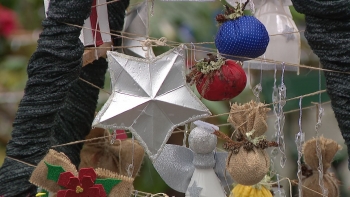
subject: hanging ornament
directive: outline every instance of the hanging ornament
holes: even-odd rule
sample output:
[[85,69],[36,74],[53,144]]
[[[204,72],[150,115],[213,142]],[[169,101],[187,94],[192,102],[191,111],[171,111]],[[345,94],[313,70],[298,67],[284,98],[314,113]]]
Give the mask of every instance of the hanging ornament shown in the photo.
[[208,100],[214,101],[229,100],[235,97],[241,93],[244,89],[246,85],[247,79],[246,75],[244,71],[240,65],[236,62],[232,60],[227,60],[221,57],[216,57],[212,54],[208,54],[209,59],[206,58],[196,63],[192,70],[187,77],[188,81],[191,85],[196,84],[197,89],[202,97]]
[[29,181],[33,184],[43,189],[36,196],[50,195],[54,194],[58,197],[82,197],[86,196],[97,197],[117,196],[124,197],[128,197],[132,193],[133,187],[133,179],[112,172],[104,169],[82,168],[78,171],[65,154],[50,149],[48,154],[39,163],[32,174]]
[[267,46],[269,42],[269,36],[267,31],[264,25],[258,20],[253,16],[244,16],[243,10],[244,10],[249,0],[244,4],[237,3],[237,7],[232,8],[225,4],[225,9],[226,9],[224,14],[220,14],[215,18],[220,25],[218,33],[216,35],[215,44],[219,52],[229,59],[239,60],[242,61],[247,60],[247,58],[256,58],[264,54]]
[[[293,19],[289,8],[290,2],[285,2],[282,0],[265,0],[263,4],[257,9],[254,15],[262,24],[264,24],[270,36],[270,41],[268,46],[264,55],[260,56],[261,60],[255,60],[247,61],[243,63],[244,68],[271,70],[275,69],[276,63],[270,60],[282,62],[289,64],[300,64],[301,45],[300,36],[298,29]],[[295,66],[287,66],[284,68],[288,71],[299,71],[299,67]],[[282,67],[278,64],[277,68],[282,70]],[[264,59],[268,59],[268,61],[264,61]]]
[[[149,35],[149,23],[148,0],[145,0],[144,2],[136,6],[130,11],[126,14],[124,28],[122,35],[122,39],[123,53],[127,55],[144,58],[147,56],[153,58],[155,56],[151,47],[149,50],[144,50],[141,46],[141,42],[146,40]],[[145,54],[148,53],[148,55]]]
[[271,197],[273,196],[271,190],[271,180],[269,176],[265,175],[264,179],[262,180],[257,184],[252,186],[248,186],[244,185],[236,184],[230,195],[230,197]]
[[223,148],[231,152],[227,160],[227,169],[235,182],[242,185],[246,185],[250,186],[259,183],[265,176],[269,170],[270,164],[270,159],[265,149],[269,147],[274,147],[279,145],[275,142],[270,142],[266,140],[264,134],[267,130],[267,122],[266,124],[267,112],[271,109],[264,107],[263,103],[257,103],[252,101],[243,105],[232,104],[228,121],[234,126],[236,134],[236,141],[232,140],[224,134],[220,132],[214,132],[217,136],[226,141]]
[[226,197],[224,187],[228,187],[232,184],[232,180],[229,175],[225,176],[225,161],[228,154],[225,152],[213,152],[217,144],[217,137],[213,133],[214,131],[220,129],[216,126],[202,121],[195,121],[194,123],[196,126],[190,133],[188,141],[190,149],[183,146],[173,145],[167,144],[153,164],[155,168],[166,183],[173,189],[179,192],[185,193],[187,197]]
[[[341,146],[337,144],[334,140],[329,139],[322,137],[312,139],[308,141],[304,144],[303,151],[305,163],[308,164],[302,167],[303,176],[305,177],[302,182],[303,187],[302,190],[303,196],[309,197],[313,197],[320,196],[320,194],[323,194],[323,189],[325,189],[326,196],[331,197],[339,197],[339,191],[338,186],[339,182],[333,173],[327,172],[330,167],[331,167],[331,163],[337,151],[341,149]],[[317,156],[317,143],[320,148],[322,156],[322,162],[324,169],[324,173],[320,176],[318,169],[319,163],[319,159]],[[321,176],[323,180],[324,188],[321,188],[319,184]],[[315,193],[315,191],[319,193]]]
[[185,79],[185,66],[183,45],[182,45],[152,59],[142,59],[111,51],[107,53],[112,86],[112,94],[93,122],[92,126],[114,129],[123,129],[130,130],[143,147],[151,159],[155,159],[171,135],[173,130],[177,127],[184,124],[210,115],[210,112],[191,90],[187,85]]
[[110,143],[113,136],[109,134],[107,130],[100,128],[96,127],[90,131],[89,135],[85,139],[90,141],[84,143],[82,150],[80,152],[80,160],[79,168],[85,168],[89,167],[98,168],[102,168],[117,173],[117,174],[135,178],[139,171],[144,157],[144,151],[142,146],[136,141],[129,138],[122,140],[115,140],[113,144]]

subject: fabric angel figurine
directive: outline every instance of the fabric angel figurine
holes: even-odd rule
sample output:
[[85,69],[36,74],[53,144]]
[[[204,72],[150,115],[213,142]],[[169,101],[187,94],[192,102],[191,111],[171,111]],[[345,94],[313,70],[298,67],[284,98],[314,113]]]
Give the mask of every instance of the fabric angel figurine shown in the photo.
[[191,132],[188,139],[189,145],[189,149],[183,146],[167,144],[162,152],[154,163],[154,166],[164,181],[173,189],[186,194],[186,197],[224,197],[226,196],[224,188],[231,185],[233,182],[231,177],[225,173],[225,161],[227,157],[227,152],[214,152],[217,144],[217,137],[212,133],[220,128],[216,126],[202,121],[196,121],[193,123],[197,126]]

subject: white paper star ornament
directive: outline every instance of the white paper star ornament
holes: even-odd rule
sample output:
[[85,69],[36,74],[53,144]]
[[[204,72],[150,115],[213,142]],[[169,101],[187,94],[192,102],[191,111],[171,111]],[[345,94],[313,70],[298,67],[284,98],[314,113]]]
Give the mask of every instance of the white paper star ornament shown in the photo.
[[185,66],[183,46],[180,46],[152,59],[147,59],[137,58],[120,53],[111,51],[107,53],[112,86],[112,94],[93,122],[93,126],[115,129],[128,129],[139,141],[152,160],[156,158],[176,127],[211,115],[210,111],[203,104],[196,96],[187,85],[185,79]]

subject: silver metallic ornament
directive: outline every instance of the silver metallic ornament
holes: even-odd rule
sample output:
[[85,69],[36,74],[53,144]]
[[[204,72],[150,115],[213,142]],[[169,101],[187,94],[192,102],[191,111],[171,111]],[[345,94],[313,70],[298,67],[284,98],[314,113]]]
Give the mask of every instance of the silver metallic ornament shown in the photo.
[[138,5],[126,14],[124,28],[122,35],[122,41],[123,51],[124,54],[137,57],[145,58],[147,52],[149,57],[155,57],[152,48],[148,50],[141,48],[141,42],[146,40],[149,35],[149,25],[148,0],[145,0],[144,2]]
[[145,149],[150,158],[154,160],[158,155],[176,127],[211,115],[209,110],[197,97],[188,86],[185,80],[185,70],[184,51],[183,46],[179,46],[161,55],[151,59],[147,59],[137,58],[120,53],[111,51],[107,52],[112,86],[112,94],[97,115],[92,125],[105,128],[130,130],[135,137]]

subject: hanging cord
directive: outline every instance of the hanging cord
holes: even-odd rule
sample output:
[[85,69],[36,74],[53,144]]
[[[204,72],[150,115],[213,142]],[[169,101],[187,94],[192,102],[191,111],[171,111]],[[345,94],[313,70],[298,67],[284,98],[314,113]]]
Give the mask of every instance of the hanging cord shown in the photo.
[[163,37],[159,38],[161,39],[156,40],[148,39],[141,41],[142,51],[143,49],[146,53],[145,55],[146,59],[149,59],[150,57],[149,55],[151,51],[150,51],[152,47],[152,45],[162,46],[166,46],[167,38]]
[[135,145],[134,136],[132,136],[132,158],[131,165],[130,163],[127,169],[128,176],[131,177],[133,176],[134,168],[134,161]]
[[[317,104],[317,108],[318,110],[316,111],[317,115],[317,122],[315,126],[316,140],[316,148],[317,156],[319,160],[319,165],[317,169],[318,170],[319,178],[319,183],[320,187],[322,190],[323,196],[328,196],[328,191],[326,187],[324,187],[324,183],[323,176],[324,172],[323,165],[322,159],[323,161],[322,155],[321,148],[319,144],[319,130],[321,126],[322,120],[322,118],[324,114],[324,110],[322,107],[321,102],[322,102],[321,98],[321,94],[319,94],[319,101]],[[318,76],[319,89],[321,89],[321,81],[322,83],[321,76],[321,72],[319,69]],[[321,67],[321,63],[319,63],[319,68]]]

